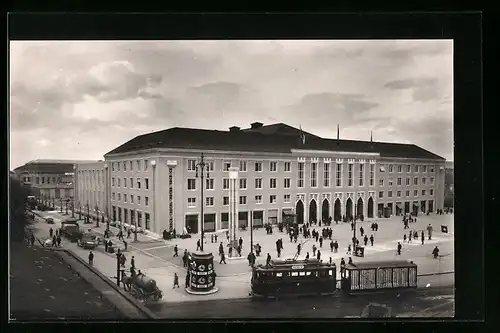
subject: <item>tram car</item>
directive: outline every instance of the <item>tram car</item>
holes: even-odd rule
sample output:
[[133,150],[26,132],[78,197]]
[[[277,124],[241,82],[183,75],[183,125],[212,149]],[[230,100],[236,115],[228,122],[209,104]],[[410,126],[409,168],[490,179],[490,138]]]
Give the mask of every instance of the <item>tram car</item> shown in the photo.
[[337,268],[335,264],[324,263],[316,259],[302,260],[289,259],[271,261],[269,265],[258,265],[253,268],[251,282],[251,296],[257,298],[277,298],[285,296],[320,295],[333,295],[341,292],[345,294],[352,295],[363,293],[371,293],[390,290],[409,290],[417,288],[417,265],[412,262],[403,260],[362,262],[347,265],[340,270],[340,285],[337,284]]
[[300,260],[288,259],[290,260],[272,260],[269,265],[259,265],[254,267],[252,272],[251,287],[251,294],[253,297],[276,298],[284,296],[317,295],[326,295],[335,293],[337,290],[337,285],[336,268],[335,264],[323,263],[316,259]]

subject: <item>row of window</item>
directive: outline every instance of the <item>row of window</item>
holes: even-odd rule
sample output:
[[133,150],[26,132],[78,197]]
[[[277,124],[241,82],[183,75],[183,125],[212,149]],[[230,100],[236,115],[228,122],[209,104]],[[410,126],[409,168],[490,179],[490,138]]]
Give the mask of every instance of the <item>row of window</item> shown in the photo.
[[[205,207],[215,207],[215,197],[205,197]],[[196,208],[197,197],[188,197],[188,208]],[[239,205],[247,205],[247,196],[239,196]],[[263,196],[261,195],[255,195],[254,199],[256,204],[262,204]],[[277,201],[277,195],[269,195],[269,203],[274,205]],[[229,197],[225,195],[222,199],[222,206],[229,206]],[[284,203],[291,203],[291,194],[285,194],[283,197]]]
[[[135,225],[137,217],[137,226],[143,228],[142,221],[142,212],[136,211],[134,209],[130,209],[112,206],[113,221],[120,221],[124,223],[129,223]],[[145,229],[150,230],[150,213],[144,213],[145,223]],[[123,216],[122,215],[123,211]],[[129,218],[130,215],[130,220]]]
[[[127,194],[123,194],[123,200],[124,203],[128,203],[128,199],[130,198],[130,202],[131,204],[135,204],[135,203],[139,205],[141,204],[141,196],[136,196],[136,200],[134,200],[134,195],[132,195],[128,196]],[[112,192],[112,200],[121,201],[122,199],[122,194],[120,193],[118,193]],[[144,202],[145,206],[149,206],[149,197],[145,196],[144,198]]]
[[[387,191],[387,196],[388,198],[392,198],[393,196],[393,191]],[[425,196],[427,195],[427,191],[424,189],[422,190],[421,191],[421,196]],[[384,196],[384,191],[379,191],[379,195],[378,196],[379,198],[383,198]],[[419,191],[417,190],[413,190],[413,196],[418,196]],[[406,190],[405,192],[405,196],[408,197],[410,196],[410,190]],[[434,190],[432,189],[429,190],[429,195],[432,196],[434,195]],[[401,197],[402,191],[397,191],[397,197]]]
[[[35,178],[36,184],[57,184],[61,182],[61,177],[37,177]],[[24,177],[24,182],[26,182],[30,183],[31,181],[31,177]]]
[[[426,173],[428,167],[430,173],[434,172],[434,165],[413,165],[413,172],[417,173],[420,172]],[[198,168],[197,160],[189,159],[187,162],[187,171],[192,172],[196,171],[197,166]],[[276,172],[280,171],[278,161],[269,161],[269,172]],[[403,165],[388,164],[389,172],[393,172],[395,167],[396,167],[399,173],[403,172]],[[253,162],[255,172],[262,172],[263,170],[262,166],[264,162],[258,161]],[[232,161],[222,161],[222,170],[226,172],[230,169],[232,165]],[[247,161],[239,161],[239,172],[247,172]],[[283,172],[291,172],[291,162],[283,162]],[[208,171],[214,171],[214,161],[206,161],[205,164]],[[407,173],[411,172],[412,165],[409,164],[404,166]],[[385,172],[386,166],[385,164],[380,164],[380,171]],[[317,168],[317,162],[311,162],[311,168]],[[329,165],[330,163],[324,162],[324,165]],[[359,165],[364,167],[364,163]],[[300,163],[305,163],[303,162],[298,162],[300,167]]]
[[[123,178],[123,187],[135,188],[134,187],[134,178],[130,177],[132,178]],[[117,187],[121,187],[122,181],[121,183],[121,178],[117,177],[112,177],[112,187],[116,186]],[[146,190],[149,190],[149,180],[148,178],[144,178],[144,185]],[[136,187],[137,189],[141,189],[141,178],[137,178],[136,181]]]
[[[150,162],[146,159],[147,160],[138,160],[132,161],[112,162],[111,164],[112,170],[113,172],[122,170],[125,171],[135,171],[140,172],[141,170],[146,171],[148,171],[148,162]],[[135,165],[135,170],[134,167],[134,163]]]
[[[413,185],[418,186],[419,184],[419,177],[414,177],[413,180]],[[393,178],[389,176],[388,180],[388,184],[389,186],[393,186]],[[397,184],[398,186],[402,186],[402,177],[398,177],[397,180]],[[406,181],[406,186],[410,186],[411,184],[411,178],[407,176]],[[380,178],[379,181],[379,186],[384,186],[384,178]],[[421,179],[421,183],[422,185],[426,185],[426,177],[422,177]],[[434,177],[430,177],[429,180],[430,181],[430,185],[434,185]]]

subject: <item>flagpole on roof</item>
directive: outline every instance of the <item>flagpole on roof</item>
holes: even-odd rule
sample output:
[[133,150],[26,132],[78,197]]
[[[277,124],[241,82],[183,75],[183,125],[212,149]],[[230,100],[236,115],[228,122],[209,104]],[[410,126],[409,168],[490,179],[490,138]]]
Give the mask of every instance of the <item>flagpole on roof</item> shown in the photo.
[[371,131],[370,142],[373,143],[373,131]]
[[340,132],[339,127],[339,123],[337,126],[337,145],[339,145],[339,130]]

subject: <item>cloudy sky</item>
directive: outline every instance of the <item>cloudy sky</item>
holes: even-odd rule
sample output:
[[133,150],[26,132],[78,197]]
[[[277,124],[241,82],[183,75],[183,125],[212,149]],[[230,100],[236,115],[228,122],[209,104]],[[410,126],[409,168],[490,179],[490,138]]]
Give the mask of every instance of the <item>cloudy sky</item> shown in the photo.
[[338,123],[341,129],[341,138],[369,140],[371,130],[375,141],[413,143],[449,159],[453,160],[453,42],[440,40],[414,41],[300,41],[144,41],[10,42],[11,169],[37,158],[64,159],[102,159],[103,154],[138,135],[175,126],[226,130],[229,126],[249,127],[250,122],[259,121],[267,124],[283,122],[321,136],[335,138]]

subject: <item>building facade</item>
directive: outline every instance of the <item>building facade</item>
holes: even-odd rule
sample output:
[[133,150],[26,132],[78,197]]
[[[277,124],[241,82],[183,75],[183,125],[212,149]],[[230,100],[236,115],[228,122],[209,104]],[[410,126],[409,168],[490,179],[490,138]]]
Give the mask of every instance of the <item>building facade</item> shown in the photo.
[[79,212],[85,216],[89,215],[94,218],[102,219],[103,215],[106,220],[109,212],[108,205],[108,196],[107,191],[108,187],[107,178],[109,178],[107,171],[107,164],[103,161],[95,161],[76,164],[74,165],[75,173],[75,212]]
[[[113,219],[137,225],[155,234],[160,234],[164,230],[186,231],[197,234],[201,229],[201,205],[204,205],[204,231],[228,230],[229,218],[229,168],[237,168],[236,193],[239,226],[279,222],[284,213],[295,213],[300,222],[326,218],[339,219],[356,215],[366,218],[377,218],[382,214],[420,213],[433,212],[443,207],[444,193],[444,159],[421,148],[411,145],[324,139],[283,124],[265,126],[255,122],[250,129],[243,130],[233,127],[227,132],[176,128],[137,137],[105,155],[106,161],[110,167],[109,208]],[[203,152],[206,164],[204,184],[201,184],[199,161]],[[201,203],[201,185],[204,197]]]

